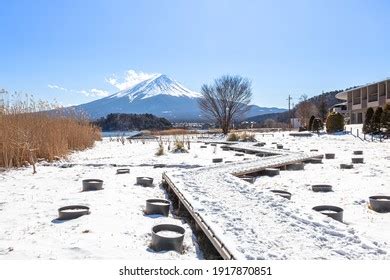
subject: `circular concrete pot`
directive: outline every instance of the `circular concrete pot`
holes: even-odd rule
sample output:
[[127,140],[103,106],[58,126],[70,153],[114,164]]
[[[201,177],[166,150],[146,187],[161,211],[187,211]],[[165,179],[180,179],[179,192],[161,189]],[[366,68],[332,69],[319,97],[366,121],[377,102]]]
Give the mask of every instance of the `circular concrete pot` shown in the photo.
[[174,250],[178,252],[182,251],[185,229],[181,226],[170,224],[162,224],[152,227],[152,237],[151,248],[156,251],[165,251]]
[[325,159],[335,159],[335,154],[333,153],[325,153]]
[[212,162],[215,163],[219,163],[223,161],[223,159],[221,158],[216,158],[212,159]]
[[137,177],[136,180],[136,184],[139,185],[146,187],[152,186],[153,184],[153,178],[149,177]]
[[286,168],[288,170],[304,170],[304,163],[294,163],[287,165]]
[[353,164],[363,164],[364,162],[364,158],[360,157],[356,158],[353,158],[351,159]]
[[103,180],[97,179],[86,179],[82,181],[82,191],[91,191],[102,190],[103,188]]
[[369,197],[370,205],[371,209],[377,212],[382,213],[390,212],[390,196],[387,196],[380,195],[376,196],[373,196]]
[[90,214],[89,207],[80,205],[70,205],[72,206],[68,206],[62,207],[58,209],[59,215],[58,220],[68,220],[75,219],[81,216]]
[[352,169],[353,168],[353,164],[340,164],[340,169]]
[[354,153],[352,154],[357,155],[363,155],[363,151],[361,150],[356,150],[352,152]]
[[331,192],[332,190],[332,186],[330,185],[322,184],[318,184],[316,185],[312,185],[312,190],[315,192]]
[[335,206],[326,205],[322,205],[320,206],[316,206],[312,208],[312,209],[336,220],[340,222],[343,222],[343,209],[339,207]]
[[263,170],[263,174],[267,176],[275,176],[280,174],[280,170],[276,168],[267,168]]
[[115,173],[120,174],[126,174],[130,173],[130,169],[125,168],[123,169],[117,169],[117,172]]
[[291,198],[292,194],[289,192],[281,190],[271,190],[271,192],[280,196],[289,200],[291,200]]
[[147,215],[158,214],[162,215],[167,217],[169,213],[170,203],[168,200],[162,199],[150,199],[146,200],[146,205],[145,212]]

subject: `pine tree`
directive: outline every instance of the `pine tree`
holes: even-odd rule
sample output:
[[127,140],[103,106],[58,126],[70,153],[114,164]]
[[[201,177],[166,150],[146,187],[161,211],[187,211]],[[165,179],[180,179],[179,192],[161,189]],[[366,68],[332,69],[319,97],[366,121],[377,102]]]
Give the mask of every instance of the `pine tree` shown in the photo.
[[313,129],[313,122],[315,118],[315,117],[316,116],[312,115],[309,121],[309,124],[307,129],[310,131],[314,130]]
[[389,103],[384,106],[384,110],[383,110],[381,122],[382,122],[382,126],[386,131],[387,135],[388,134],[390,133],[390,103]]
[[383,110],[382,107],[377,107],[373,116],[372,121],[372,131],[375,133],[380,132],[382,126],[381,124],[382,114]]
[[365,119],[363,126],[363,132],[367,134],[373,132],[372,127],[372,120],[374,113],[374,111],[372,107],[369,107],[366,112]]

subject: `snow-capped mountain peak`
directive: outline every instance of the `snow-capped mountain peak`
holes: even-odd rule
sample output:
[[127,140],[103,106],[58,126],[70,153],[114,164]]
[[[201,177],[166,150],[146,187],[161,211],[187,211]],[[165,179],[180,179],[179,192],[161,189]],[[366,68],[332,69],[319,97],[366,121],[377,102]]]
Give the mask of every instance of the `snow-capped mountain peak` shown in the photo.
[[134,100],[150,98],[159,95],[165,95],[179,97],[197,98],[201,97],[201,94],[190,90],[186,88],[182,85],[176,81],[170,78],[164,74],[156,74],[150,78],[141,82],[126,90],[124,90],[110,96],[109,98],[119,98],[127,96],[129,100],[129,102],[133,102]]

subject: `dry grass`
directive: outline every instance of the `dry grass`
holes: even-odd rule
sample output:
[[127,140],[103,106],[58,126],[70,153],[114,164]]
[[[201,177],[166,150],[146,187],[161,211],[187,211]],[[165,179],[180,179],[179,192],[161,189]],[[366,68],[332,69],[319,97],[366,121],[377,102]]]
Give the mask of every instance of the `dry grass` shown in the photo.
[[71,150],[81,150],[93,146],[95,140],[101,140],[100,129],[91,125],[86,119],[79,115],[67,113],[65,114],[53,114],[34,112],[42,109],[49,109],[37,104],[31,105],[31,102],[19,102],[12,106],[5,106],[0,103],[0,167],[18,167],[28,164],[34,164],[37,158],[45,159],[50,161],[67,155]]

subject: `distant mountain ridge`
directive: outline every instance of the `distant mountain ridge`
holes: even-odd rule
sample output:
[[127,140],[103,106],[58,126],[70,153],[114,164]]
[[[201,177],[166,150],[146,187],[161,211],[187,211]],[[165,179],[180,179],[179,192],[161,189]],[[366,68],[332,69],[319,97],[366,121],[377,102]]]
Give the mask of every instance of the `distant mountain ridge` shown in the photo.
[[[335,97],[337,93],[344,91],[345,90],[332,90],[334,91],[325,92],[307,99],[307,101],[311,102],[317,106],[318,107],[320,102],[324,101],[327,107],[329,108],[336,104],[341,103],[343,102]],[[288,123],[289,118],[289,114],[287,110],[284,112],[265,114],[263,114],[255,116],[248,117],[247,116],[246,121],[254,121],[258,123],[262,123],[268,119],[270,119],[274,120],[278,122],[284,122]],[[291,109],[291,116],[293,117],[295,114],[296,109],[299,105],[299,103]],[[347,90],[351,88],[347,88],[346,90]]]
[[[159,117],[163,117],[171,121],[200,121],[204,119],[201,111],[198,105],[198,100],[202,94],[188,89],[175,80],[170,78],[166,75],[162,74],[156,74],[148,79],[140,82],[128,89],[120,91],[111,95],[88,103],[75,106],[75,109],[83,111],[92,119],[97,119],[105,116],[111,113],[140,114],[149,113]],[[249,111],[246,117],[269,113],[286,111],[285,109],[260,107],[255,105],[250,105]]]

